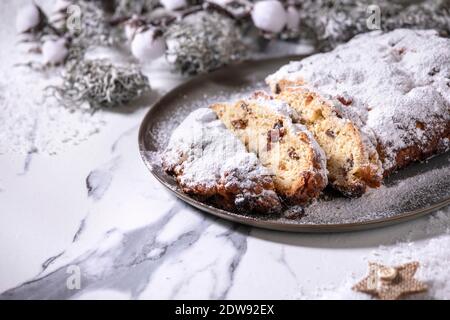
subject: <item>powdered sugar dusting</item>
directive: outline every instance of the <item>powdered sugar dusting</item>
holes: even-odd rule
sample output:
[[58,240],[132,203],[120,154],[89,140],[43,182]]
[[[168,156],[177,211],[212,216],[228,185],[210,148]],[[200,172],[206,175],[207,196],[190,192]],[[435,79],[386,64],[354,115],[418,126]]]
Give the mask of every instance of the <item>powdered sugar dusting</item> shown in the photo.
[[[450,263],[450,252],[448,248],[450,245],[450,216],[444,211],[438,211],[426,219],[410,224],[410,230],[401,237],[399,232],[399,238],[391,244],[379,246],[367,254],[363,255],[361,260],[366,263],[370,261],[392,266],[400,265],[412,261],[418,261],[420,266],[415,275],[415,278],[426,283],[429,289],[426,292],[405,297],[405,299],[448,299],[450,292],[450,284],[448,277],[448,267]],[[355,291],[351,288],[368,273],[366,268],[359,269],[347,270],[347,274],[336,282],[325,287],[318,287],[307,295],[302,292],[294,298],[303,299],[375,299],[369,295]]]
[[100,113],[93,115],[80,111],[70,111],[61,106],[52,99],[45,99],[45,88],[49,85],[54,85],[59,78],[60,69],[57,68],[44,73],[32,71],[27,68],[14,66],[18,63],[25,63],[29,61],[39,61],[39,57],[26,53],[27,47],[18,44],[19,38],[15,29],[14,18],[19,7],[15,2],[1,1],[0,10],[9,14],[3,15],[3,23],[0,29],[0,37],[2,41],[2,49],[0,53],[0,95],[1,112],[0,117],[0,154],[38,152],[42,154],[57,154],[83,142],[101,130],[105,124],[104,116]]
[[[174,131],[162,158],[164,165],[174,171],[180,184],[184,189],[201,190],[201,194],[211,195],[217,192],[218,185],[222,184],[226,187],[237,187],[244,193],[243,197],[260,195],[261,191],[256,184],[264,179],[271,179],[271,172],[262,166],[255,154],[247,152],[245,147],[239,139],[226,129],[222,122],[218,120],[214,111],[208,108],[199,108],[191,113]],[[263,191],[265,196],[278,199],[276,194],[273,190],[267,189]],[[252,195],[248,193],[256,192]]]
[[300,222],[303,224],[336,224],[366,222],[381,219],[394,217],[405,212],[421,209],[448,197],[448,190],[450,190],[450,169],[448,155],[441,155],[430,160],[426,163],[417,164],[409,167],[398,173],[391,178],[386,179],[382,186],[377,189],[371,189],[360,198],[350,199],[344,197],[340,197],[326,193],[324,196],[309,207],[305,209],[305,215]]
[[[399,217],[406,212],[412,212],[426,208],[432,205],[441,203],[449,197],[450,183],[450,163],[448,154],[442,154],[426,161],[425,163],[415,163],[386,179],[382,187],[371,190],[358,199],[349,199],[339,195],[330,189],[326,189],[323,197],[305,209],[305,213],[301,218],[293,219],[287,219],[280,215],[261,215],[257,219],[283,224],[306,225],[324,225],[369,222],[380,219]],[[181,89],[177,92],[179,96],[173,98],[160,105],[155,106],[157,118],[150,122],[147,127],[151,134],[148,142],[154,152],[160,152],[164,150],[173,131],[186,117],[189,113],[201,107],[206,107],[218,101],[235,101],[242,97],[249,96],[255,91],[265,87],[263,81],[264,77],[279,66],[271,66],[264,68],[259,67],[251,75],[259,72],[260,76],[251,79],[248,84],[236,86],[230,86],[229,82],[212,81],[208,78],[186,89]],[[174,186],[173,181],[166,176],[159,176],[170,185]],[[159,168],[154,168],[153,172],[158,173]]]
[[[282,79],[293,81],[302,80],[320,92],[330,96],[338,104],[361,119],[366,132],[373,131],[378,141],[384,149],[385,155],[384,169],[390,169],[395,165],[396,151],[412,145],[426,146],[432,136],[442,134],[450,120],[450,40],[439,36],[436,31],[416,31],[404,29],[399,29],[388,33],[374,32],[358,36],[346,44],[340,46],[331,52],[315,55],[298,62],[293,62],[267,78],[268,83],[274,83]],[[343,105],[342,100],[348,102]]]
[[[271,99],[270,95],[265,97],[258,97],[256,100],[258,104],[262,104],[263,105],[267,108],[289,119],[293,119],[294,121],[299,119],[298,113],[286,103],[282,101]],[[291,121],[289,120],[287,122],[291,123]]]

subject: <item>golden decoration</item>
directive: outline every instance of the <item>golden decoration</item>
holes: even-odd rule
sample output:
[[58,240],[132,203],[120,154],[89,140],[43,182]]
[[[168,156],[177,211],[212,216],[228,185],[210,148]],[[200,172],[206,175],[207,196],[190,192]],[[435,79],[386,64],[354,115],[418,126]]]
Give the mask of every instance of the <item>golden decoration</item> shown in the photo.
[[352,289],[361,292],[366,293],[384,300],[396,300],[403,296],[426,291],[427,289],[427,285],[413,278],[419,266],[419,262],[412,262],[393,267],[387,266],[372,262],[369,262],[369,275],[355,285]]

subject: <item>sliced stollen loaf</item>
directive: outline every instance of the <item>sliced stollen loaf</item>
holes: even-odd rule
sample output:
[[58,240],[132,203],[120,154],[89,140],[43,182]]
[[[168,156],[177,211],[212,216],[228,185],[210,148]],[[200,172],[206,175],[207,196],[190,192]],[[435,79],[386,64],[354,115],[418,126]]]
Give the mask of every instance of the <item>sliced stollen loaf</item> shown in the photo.
[[342,112],[333,113],[353,122],[366,137],[360,140],[370,141],[372,134],[375,138],[375,146],[382,164],[382,169],[385,176],[413,161],[425,159],[430,156],[448,150],[450,146],[450,39],[439,36],[437,32],[430,30],[418,30],[398,29],[387,33],[377,31],[360,35],[328,53],[318,54],[299,61],[288,64],[266,79],[272,90],[279,94],[280,99],[296,101],[297,110],[301,114],[303,109],[309,109],[311,96],[308,92],[313,92],[314,101],[323,101],[325,106],[330,112],[334,109]]
[[167,147],[161,157],[164,170],[175,177],[182,190],[187,193],[196,196],[202,200],[207,200],[224,209],[245,213],[275,213],[281,210],[281,202],[275,191],[274,183],[270,171],[261,165],[255,154],[247,152],[245,147],[239,139],[225,127],[210,108],[200,108],[191,113],[174,131]]
[[369,138],[374,136],[365,132],[358,125],[358,119],[350,120],[354,118],[347,114],[341,106],[326,98],[314,91],[303,87],[288,87],[275,97],[276,99],[286,102],[297,111],[303,124],[312,132],[315,138],[326,154],[330,184],[345,195],[352,197],[360,196],[366,192],[367,187],[378,187],[382,179],[381,163],[376,150],[374,140]]
[[323,152],[307,129],[303,125],[293,124],[292,119],[297,117],[294,110],[289,107],[286,103],[274,100],[262,91],[250,98],[241,100],[234,103],[219,103],[211,106],[221,120],[225,123],[226,127],[235,133],[251,152],[255,152],[263,165],[271,169],[274,175],[274,182],[277,193],[290,204],[304,204],[318,196],[327,184],[326,160]]

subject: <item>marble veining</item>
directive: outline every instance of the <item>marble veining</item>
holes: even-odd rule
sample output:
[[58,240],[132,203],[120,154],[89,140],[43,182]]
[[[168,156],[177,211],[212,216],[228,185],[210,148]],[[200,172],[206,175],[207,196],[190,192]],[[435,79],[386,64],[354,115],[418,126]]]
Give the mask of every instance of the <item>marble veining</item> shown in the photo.
[[[22,137],[3,140],[10,145],[0,145],[0,299],[228,299],[326,299],[331,298],[368,299],[366,295],[353,292],[350,287],[366,274],[367,261],[375,261],[395,264],[417,259],[422,265],[417,277],[429,284],[431,290],[419,297],[434,299],[450,299],[450,276],[448,272],[450,261],[450,207],[445,208],[431,215],[398,225],[369,231],[340,234],[301,234],[274,232],[232,224],[196,210],[177,199],[154,179],[140,159],[137,143],[138,128],[150,104],[157,98],[156,94],[144,102],[127,110],[100,112],[91,116],[70,113],[62,109],[43,109],[38,105],[30,105],[30,113],[21,114],[23,124],[7,124],[12,133],[4,137]],[[0,61],[4,61],[14,52],[12,22],[16,8],[26,1],[0,2],[2,52]],[[163,93],[185,80],[172,74],[157,64],[144,68],[154,89]],[[0,106],[13,106],[25,101],[27,92],[9,92],[11,85],[1,82],[0,87]],[[49,129],[49,122],[58,125],[58,130],[46,135],[39,131]],[[70,144],[65,143],[67,133],[81,132]],[[11,67],[0,63],[0,71],[14,72]],[[301,45],[294,52],[302,53]],[[26,80],[32,85],[39,81]]]
[[[442,241],[442,245],[447,245],[450,222],[446,209],[434,215],[396,226],[364,232],[341,234],[306,235],[265,231],[229,223],[200,212],[173,197],[149,174],[139,158],[136,141],[138,128],[127,129],[108,139],[114,144],[119,136],[122,141],[113,148],[106,147],[103,157],[93,169],[86,171],[84,190],[87,203],[79,208],[86,212],[74,229],[71,242],[62,250],[45,258],[35,276],[9,288],[0,294],[0,299],[79,299],[95,297],[117,297],[135,299],[165,299],[191,298],[214,299],[241,298],[319,298],[329,291],[328,287],[364,274],[367,257],[380,245],[387,249],[379,259],[390,259],[404,243],[420,247],[430,241]],[[70,269],[75,265],[80,271],[80,289],[68,287],[67,282],[71,276]]]
[[[164,232],[164,228],[184,205],[178,202],[157,221],[147,226],[123,234],[115,228],[107,231],[100,247],[90,250],[66,264],[58,267],[53,271],[26,282],[17,287],[3,293],[0,297],[8,299],[64,299],[76,297],[79,292],[67,289],[64,285],[68,276],[66,271],[68,265],[77,265],[83,271],[81,281],[85,290],[104,288],[120,290],[125,290],[130,293],[130,298],[137,298],[144,291],[153,274],[166,260],[179,255],[186,250],[193,250],[204,232],[216,238],[221,238],[221,242],[230,242],[235,251],[233,255],[231,255],[227,270],[227,284],[222,290],[214,289],[210,298],[226,298],[227,293],[233,282],[234,273],[246,250],[246,232],[243,227],[230,226],[218,232],[209,226],[216,221],[212,219],[201,219],[194,228],[177,236],[172,242],[162,242],[157,240],[159,233]],[[189,285],[189,278],[185,278],[174,287],[169,297],[176,297],[179,291],[185,286]],[[190,275],[194,278],[197,273],[208,271],[214,272],[216,261],[195,271]],[[44,271],[64,253],[62,253],[48,259],[43,265]]]

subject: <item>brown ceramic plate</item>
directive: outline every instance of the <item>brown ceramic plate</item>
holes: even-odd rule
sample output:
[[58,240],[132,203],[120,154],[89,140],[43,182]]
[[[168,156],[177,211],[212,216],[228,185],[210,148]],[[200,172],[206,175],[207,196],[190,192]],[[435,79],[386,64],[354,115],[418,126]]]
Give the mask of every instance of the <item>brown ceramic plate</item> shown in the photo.
[[359,199],[349,199],[341,196],[330,190],[325,191],[323,197],[304,209],[304,214],[294,219],[287,219],[285,214],[263,216],[250,213],[242,215],[222,210],[196,200],[180,191],[173,178],[165,174],[154,157],[164,149],[173,130],[189,113],[197,108],[206,106],[213,102],[230,100],[238,96],[243,96],[257,89],[266,87],[263,81],[266,76],[291,60],[298,60],[302,58],[298,56],[255,61],[249,61],[208,74],[199,76],[174,89],[163,97],[152,106],[141,124],[139,135],[139,147],[142,158],[152,174],[166,187],[182,200],[201,210],[230,221],[268,229],[301,232],[337,232],[359,230],[378,227],[412,219],[426,214],[450,204],[450,158],[448,153],[434,157],[426,162],[413,164],[385,180],[381,188],[370,191]]

